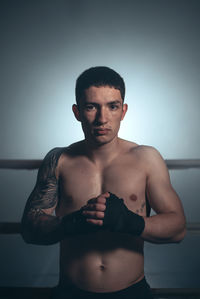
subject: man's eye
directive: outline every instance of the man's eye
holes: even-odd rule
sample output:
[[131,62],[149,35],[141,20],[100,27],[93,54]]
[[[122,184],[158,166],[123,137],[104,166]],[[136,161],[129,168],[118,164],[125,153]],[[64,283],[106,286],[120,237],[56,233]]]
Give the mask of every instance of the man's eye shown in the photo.
[[88,105],[84,107],[86,108],[85,109],[89,111],[96,109],[95,108],[95,106],[93,105]]
[[111,106],[110,104],[110,109],[113,110],[119,109],[117,108],[120,106],[113,104]]

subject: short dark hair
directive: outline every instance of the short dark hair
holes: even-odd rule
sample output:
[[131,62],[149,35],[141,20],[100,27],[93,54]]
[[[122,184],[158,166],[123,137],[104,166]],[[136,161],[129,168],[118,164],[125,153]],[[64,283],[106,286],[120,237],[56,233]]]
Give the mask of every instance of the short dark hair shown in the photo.
[[92,86],[100,87],[101,86],[108,86],[120,90],[121,96],[123,101],[124,101],[125,93],[125,84],[123,79],[117,72],[112,69],[108,67],[102,66],[95,66],[97,67],[92,67],[86,70],[82,73],[80,75],[77,79],[76,82],[75,92],[76,96],[76,102],[79,106],[81,100],[84,96],[84,91],[88,88]]

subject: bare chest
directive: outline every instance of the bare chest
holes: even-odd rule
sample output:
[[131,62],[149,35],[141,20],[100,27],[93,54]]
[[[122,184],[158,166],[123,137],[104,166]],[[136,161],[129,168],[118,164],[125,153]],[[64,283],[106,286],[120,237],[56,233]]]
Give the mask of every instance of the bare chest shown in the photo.
[[97,168],[94,164],[83,161],[78,161],[78,160],[73,163],[64,163],[60,169],[59,184],[59,204],[56,211],[58,215],[62,215],[66,213],[69,213],[80,208],[87,203],[88,200],[97,196],[107,191],[113,193],[119,197],[124,199],[124,201],[128,208],[141,215],[146,215],[146,202],[145,198],[146,180],[146,175],[145,170],[140,163],[136,163],[129,160],[116,161],[108,166]]

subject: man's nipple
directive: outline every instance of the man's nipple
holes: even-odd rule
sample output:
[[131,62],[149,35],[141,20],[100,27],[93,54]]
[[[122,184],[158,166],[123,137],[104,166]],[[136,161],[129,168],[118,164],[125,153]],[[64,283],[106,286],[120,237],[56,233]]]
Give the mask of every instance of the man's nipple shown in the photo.
[[136,201],[137,200],[137,196],[134,194],[133,193],[130,197],[130,198],[132,201]]

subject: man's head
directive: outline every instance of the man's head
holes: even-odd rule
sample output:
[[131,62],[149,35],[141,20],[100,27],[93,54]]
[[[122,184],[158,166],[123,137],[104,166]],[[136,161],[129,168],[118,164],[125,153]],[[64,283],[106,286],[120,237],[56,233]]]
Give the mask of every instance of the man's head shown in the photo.
[[124,104],[125,86],[124,82],[120,75],[113,70],[106,67],[95,67],[87,70],[78,77],[76,85],[76,97],[77,105],[73,104],[73,111],[77,120],[81,122],[83,130],[85,135],[85,139],[94,145],[94,144],[98,146],[108,143],[117,138],[121,120],[124,118],[127,110],[127,104]]
[[107,86],[112,87],[119,90],[120,91],[122,100],[124,101],[125,93],[125,84],[123,79],[117,72],[110,68],[103,66],[99,66],[97,67],[93,67],[86,70],[77,78],[75,92],[77,105],[79,106],[85,95],[85,90],[92,86],[98,87],[103,86]]

